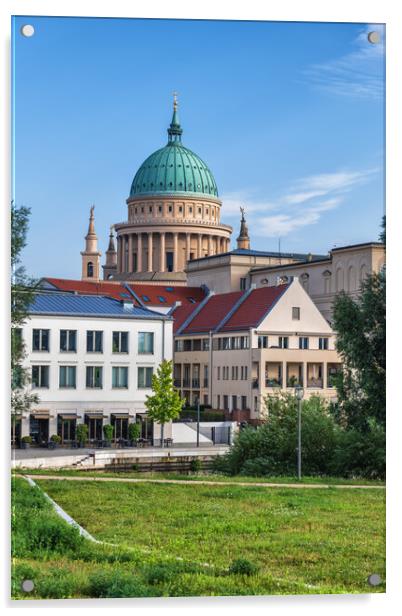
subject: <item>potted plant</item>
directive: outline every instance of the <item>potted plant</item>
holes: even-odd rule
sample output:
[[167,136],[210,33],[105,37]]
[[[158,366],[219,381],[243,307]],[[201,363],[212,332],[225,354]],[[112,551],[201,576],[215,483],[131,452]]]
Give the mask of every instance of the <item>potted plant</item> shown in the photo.
[[84,447],[86,442],[88,439],[88,428],[87,424],[83,423],[85,424],[78,424],[76,430],[76,437],[78,444],[79,447]]
[[53,434],[50,438],[50,442],[52,443],[52,447],[55,448],[57,448],[61,443],[61,438],[59,435],[55,434]]
[[32,443],[32,437],[30,436],[23,436],[21,439],[20,445],[22,449],[26,449],[29,448]]
[[130,443],[132,446],[136,446],[141,433],[141,427],[139,423],[130,423],[128,429]]
[[109,424],[107,424],[103,426],[103,431],[107,447],[111,447],[111,442],[113,438],[114,431],[114,427]]

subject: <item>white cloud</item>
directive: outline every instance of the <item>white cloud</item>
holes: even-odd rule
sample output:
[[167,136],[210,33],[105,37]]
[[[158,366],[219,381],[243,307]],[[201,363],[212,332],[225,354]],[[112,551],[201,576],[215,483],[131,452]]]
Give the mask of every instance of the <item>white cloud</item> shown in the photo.
[[222,197],[224,212],[226,216],[239,218],[240,207],[244,207],[251,234],[256,236],[273,237],[283,237],[301,228],[311,225],[316,224],[325,213],[336,208],[342,204],[346,194],[358,185],[368,181],[378,168],[358,171],[347,171],[343,170],[330,173],[313,175],[295,180],[292,185],[274,200],[263,201],[254,199],[252,194],[245,191],[227,194]]
[[[354,50],[347,54],[324,63],[313,64],[304,71],[304,75],[314,87],[332,94],[356,98],[382,99],[384,94],[384,60],[385,46],[384,42],[385,34],[385,28],[380,24],[365,26],[353,42]],[[368,34],[372,31],[379,31],[381,41],[377,44],[371,44],[368,40]]]

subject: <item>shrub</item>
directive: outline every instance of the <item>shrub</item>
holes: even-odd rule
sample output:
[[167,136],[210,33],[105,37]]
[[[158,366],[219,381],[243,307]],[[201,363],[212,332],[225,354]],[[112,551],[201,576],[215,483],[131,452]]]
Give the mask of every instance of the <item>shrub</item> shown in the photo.
[[197,458],[193,458],[190,462],[190,471],[194,473],[199,472],[201,469],[201,461]]
[[386,446],[385,429],[374,420],[369,420],[369,426],[365,433],[353,428],[340,430],[334,452],[331,468],[332,473],[338,475],[348,477],[354,477],[359,476],[370,479],[385,479],[386,469]]
[[35,584],[35,592],[41,597],[45,598],[64,599],[73,597],[77,593],[78,580],[73,574],[68,572],[64,568],[59,570],[52,569],[51,575],[35,576],[34,581],[37,580]]
[[30,444],[32,443],[32,437],[30,436],[23,436],[21,439],[21,441],[25,443]]
[[60,444],[61,442],[61,437],[59,435],[55,434],[50,437],[50,439],[51,441],[57,444]]
[[229,574],[235,574],[248,576],[256,574],[258,570],[258,566],[246,559],[237,559],[233,560],[229,568]]
[[114,431],[114,427],[112,425],[108,424],[107,424],[103,426],[103,431],[105,438],[106,441],[111,441],[113,438]]
[[87,424],[83,423],[85,424],[78,424],[76,430],[76,436],[77,440],[80,444],[84,444],[88,439],[88,428]]
[[129,440],[131,441],[135,441],[139,439],[141,432],[141,427],[139,423],[131,423],[128,428]]

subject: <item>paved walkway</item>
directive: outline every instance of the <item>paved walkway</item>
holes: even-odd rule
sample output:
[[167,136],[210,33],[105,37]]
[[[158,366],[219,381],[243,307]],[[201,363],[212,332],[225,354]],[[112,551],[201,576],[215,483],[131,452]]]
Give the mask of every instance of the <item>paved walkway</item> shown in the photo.
[[22,476],[35,480],[80,481],[114,482],[129,483],[148,483],[198,485],[225,486],[259,487],[268,488],[299,488],[304,489],[308,488],[315,489],[327,489],[331,488],[342,489],[385,489],[385,485],[363,485],[341,484],[322,484],[282,483],[246,482],[199,480],[187,480],[140,478],[133,478],[97,477],[91,476],[85,477],[81,476],[39,475],[31,475],[27,473],[21,473]]
[[204,454],[211,452],[223,452],[229,449],[228,445],[220,444],[215,445],[203,444],[199,447],[191,444],[184,444],[171,447],[120,448],[88,448],[66,449],[62,448],[54,449],[41,448],[17,449],[12,449],[11,456],[11,460],[21,460],[39,458],[77,456],[83,456],[93,454],[97,455],[105,453],[126,456],[133,454],[144,456],[148,454],[157,455],[173,455],[176,453],[183,453],[183,451],[196,452],[201,452]]

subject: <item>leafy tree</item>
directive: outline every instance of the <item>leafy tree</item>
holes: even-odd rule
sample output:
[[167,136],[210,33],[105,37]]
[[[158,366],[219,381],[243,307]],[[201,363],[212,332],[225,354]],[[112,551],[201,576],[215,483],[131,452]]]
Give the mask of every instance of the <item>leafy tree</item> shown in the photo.
[[385,346],[386,328],[385,324],[386,278],[385,269],[379,273],[368,276],[362,284],[361,293],[358,299],[354,299],[344,293],[339,294],[334,303],[334,318],[333,327],[336,333],[336,348],[343,361],[343,372],[338,376],[337,384],[339,408],[348,426],[368,431],[370,419],[375,419],[381,426],[385,426],[385,383],[386,355]]
[[386,216],[384,215],[382,219],[382,221],[381,225],[382,229],[379,236],[379,241],[385,244],[386,244]]
[[[257,475],[295,475],[297,460],[297,421],[298,415],[297,400],[292,394],[280,392],[277,396],[266,396],[267,420],[257,429],[248,427],[240,431],[230,451],[217,463],[218,469],[231,474]],[[315,396],[302,402],[302,468],[304,474],[325,474],[329,472],[338,429],[334,419],[328,411],[328,403],[322,398]]]
[[185,399],[181,397],[177,390],[173,385],[173,376],[172,371],[173,365],[172,361],[163,360],[158,367],[156,372],[152,377],[152,388],[153,394],[147,397],[145,404],[148,411],[148,417],[161,425],[161,448],[164,444],[164,424],[178,417],[182,409]]
[[35,281],[27,276],[25,268],[21,262],[21,253],[26,244],[29,221],[30,209],[23,206],[19,207],[12,203],[11,208],[11,270],[12,274],[11,287],[11,397],[12,422],[16,422],[16,415],[30,408],[31,404],[38,401],[37,395],[31,394],[26,391],[26,386],[29,382],[28,370],[23,367],[23,360],[26,355],[21,333],[21,328],[28,316],[27,310],[34,297],[35,287]]

